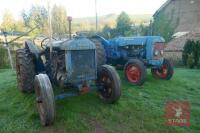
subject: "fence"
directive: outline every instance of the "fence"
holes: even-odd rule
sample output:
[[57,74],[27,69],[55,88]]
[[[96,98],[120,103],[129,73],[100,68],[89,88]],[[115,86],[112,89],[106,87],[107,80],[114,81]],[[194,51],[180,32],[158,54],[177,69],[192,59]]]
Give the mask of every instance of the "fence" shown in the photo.
[[[7,49],[1,46],[0,47],[0,69],[11,68],[9,59],[8,54],[8,53]],[[11,52],[14,68],[15,66],[15,55],[16,51],[15,50],[11,50]]]
[[[10,63],[9,57],[8,54],[7,48],[6,48],[3,46],[5,39],[3,35],[0,35],[0,69],[11,68]],[[22,45],[24,41],[25,40],[30,38],[28,36],[24,36],[16,40],[10,44],[9,43],[11,52],[13,63],[14,68],[15,66],[15,57],[16,49],[23,47],[23,45]],[[8,42],[20,36],[8,36],[7,38]]]

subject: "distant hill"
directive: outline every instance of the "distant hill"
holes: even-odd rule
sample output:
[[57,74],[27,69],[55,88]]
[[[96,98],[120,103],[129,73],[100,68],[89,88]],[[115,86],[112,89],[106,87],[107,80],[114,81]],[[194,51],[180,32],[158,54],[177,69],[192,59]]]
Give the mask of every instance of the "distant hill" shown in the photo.
[[[96,18],[94,17],[86,17],[84,18],[73,18],[72,25],[72,32],[74,33],[80,31],[95,31],[96,27],[95,29]],[[105,25],[107,25],[113,28],[116,26],[116,20],[118,16],[119,15],[113,14],[107,14],[109,15],[99,16],[98,18],[99,22],[98,23],[98,29],[101,30],[103,29]],[[129,16],[134,24],[137,25],[143,24],[144,25],[148,25],[151,19],[152,19],[152,15],[150,14],[145,14],[139,15],[129,14]]]
[[[144,23],[149,23],[149,22],[152,18],[152,14],[129,14],[130,17],[133,22],[137,25],[142,24],[140,23],[146,24]],[[115,22],[118,16],[119,15],[113,14],[107,14],[109,15],[99,16],[98,20],[99,18],[99,23],[102,24],[107,24]],[[85,18],[75,18],[73,19],[73,23],[78,24],[76,23],[81,23],[85,22],[86,23],[95,24],[95,17],[87,17]]]

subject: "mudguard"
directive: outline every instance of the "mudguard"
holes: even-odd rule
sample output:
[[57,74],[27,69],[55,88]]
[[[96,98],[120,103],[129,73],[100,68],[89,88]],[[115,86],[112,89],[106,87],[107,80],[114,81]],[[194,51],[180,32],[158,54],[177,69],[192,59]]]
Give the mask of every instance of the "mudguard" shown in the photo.
[[40,51],[39,50],[33,43],[31,40],[26,40],[25,43],[25,48],[29,50],[29,52],[32,52],[30,53],[36,56],[39,56]]
[[36,70],[37,73],[41,73],[45,71],[45,68],[42,60],[40,54],[41,56],[41,53],[39,49],[35,46],[31,40],[26,40],[25,43],[25,49],[26,49],[32,54],[34,58],[34,62]]

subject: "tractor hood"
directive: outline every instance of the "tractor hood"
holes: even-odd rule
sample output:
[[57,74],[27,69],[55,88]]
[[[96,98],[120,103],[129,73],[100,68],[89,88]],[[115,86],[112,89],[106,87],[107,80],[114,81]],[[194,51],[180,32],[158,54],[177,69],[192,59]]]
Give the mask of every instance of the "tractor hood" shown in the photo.
[[83,37],[76,37],[75,39],[63,41],[54,41],[52,44],[54,48],[55,48],[55,47],[60,49],[61,50],[85,50],[92,49],[96,49],[96,48],[95,44],[88,39]]
[[111,44],[118,44],[118,46],[122,46],[133,45],[145,45],[149,39],[150,40],[153,42],[165,42],[165,41],[162,37],[158,36],[142,36],[140,37],[118,37],[110,40]]

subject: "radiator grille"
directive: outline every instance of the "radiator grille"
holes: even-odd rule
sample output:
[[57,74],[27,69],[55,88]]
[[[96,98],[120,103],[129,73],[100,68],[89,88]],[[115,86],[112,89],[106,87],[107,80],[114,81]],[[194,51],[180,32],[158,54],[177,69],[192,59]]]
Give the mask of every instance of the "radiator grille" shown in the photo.
[[85,80],[91,80],[96,78],[96,73],[95,56],[95,50],[74,50],[76,51],[72,51],[71,54],[72,71],[71,80],[78,82]]

